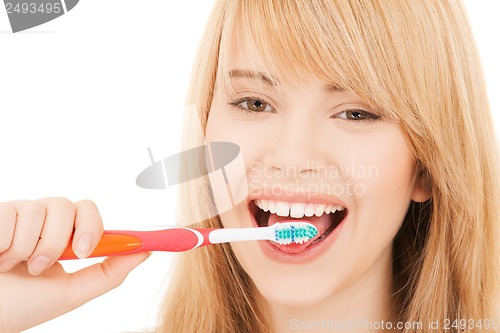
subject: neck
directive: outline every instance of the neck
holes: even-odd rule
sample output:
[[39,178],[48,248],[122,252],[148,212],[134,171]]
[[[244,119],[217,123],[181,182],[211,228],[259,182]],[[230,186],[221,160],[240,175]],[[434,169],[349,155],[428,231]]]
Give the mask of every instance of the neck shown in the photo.
[[391,319],[392,299],[392,263],[389,252],[389,260],[382,260],[351,284],[317,304],[300,306],[289,306],[278,304],[269,304],[269,308],[276,333],[313,331],[318,332],[372,332],[383,331],[384,323]]

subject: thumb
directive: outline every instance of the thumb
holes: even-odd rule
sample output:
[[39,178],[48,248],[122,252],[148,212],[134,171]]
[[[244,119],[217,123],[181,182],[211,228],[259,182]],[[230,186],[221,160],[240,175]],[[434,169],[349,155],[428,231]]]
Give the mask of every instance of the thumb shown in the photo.
[[127,277],[128,273],[149,257],[150,253],[146,252],[127,255],[110,257],[106,258],[102,263],[98,263],[71,274],[68,287],[68,298],[67,300],[72,308],[76,308],[89,301],[119,286],[124,280]]

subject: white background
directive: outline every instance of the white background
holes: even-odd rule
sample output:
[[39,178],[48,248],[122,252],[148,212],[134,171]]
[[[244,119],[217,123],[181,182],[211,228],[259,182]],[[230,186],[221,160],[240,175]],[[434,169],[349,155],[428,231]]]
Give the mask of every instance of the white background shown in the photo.
[[[50,196],[65,196],[74,201],[89,198],[97,203],[107,229],[122,229],[139,228],[157,224],[171,224],[175,216],[175,190],[142,190],[135,185],[135,176],[150,164],[147,146],[151,147],[157,160],[177,152],[180,144],[180,126],[188,80],[196,49],[213,0],[168,1],[82,0],[71,12],[53,21],[21,33],[12,34],[4,7],[0,6],[0,201],[22,198],[29,199]],[[130,275],[122,286],[68,314],[27,331],[32,333],[51,332],[76,332],[111,333],[144,329],[155,325],[156,309],[163,293],[172,255],[167,253],[156,253]],[[494,33],[500,31],[500,2],[467,0],[467,6],[482,58],[497,128],[500,129],[500,65],[500,50]],[[74,270],[95,260],[64,262],[67,270]]]

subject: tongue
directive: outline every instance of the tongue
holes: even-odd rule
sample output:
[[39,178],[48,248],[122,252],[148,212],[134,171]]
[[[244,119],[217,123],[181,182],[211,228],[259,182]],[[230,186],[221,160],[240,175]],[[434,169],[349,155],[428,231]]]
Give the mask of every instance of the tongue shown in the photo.
[[277,247],[281,251],[285,253],[293,254],[297,254],[303,252],[306,248],[310,246],[314,240],[322,236],[331,225],[331,220],[329,214],[324,214],[319,217],[314,216],[310,217],[305,217],[298,219],[287,217],[281,217],[275,214],[271,213],[269,217],[268,223],[269,227],[278,222],[283,222],[288,221],[292,222],[301,221],[310,223],[314,225],[318,230],[317,236],[302,244],[293,243],[285,245],[273,242],[273,245]]

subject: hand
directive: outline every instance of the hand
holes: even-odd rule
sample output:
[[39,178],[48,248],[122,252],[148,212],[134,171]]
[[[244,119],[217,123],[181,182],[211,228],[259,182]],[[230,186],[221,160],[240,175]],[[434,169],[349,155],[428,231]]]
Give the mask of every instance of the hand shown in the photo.
[[97,208],[93,202],[86,200],[75,203],[63,198],[47,198],[34,201],[22,200],[0,203],[0,332],[18,332],[42,323],[70,311],[120,285],[129,272],[148,257],[148,252],[107,258],[102,262],[73,273],[66,273],[57,261],[69,243],[74,230],[72,249],[80,257],[86,257],[92,253],[103,233],[102,221]]

